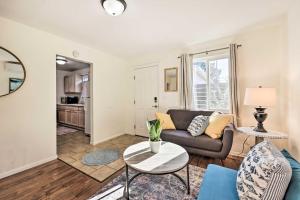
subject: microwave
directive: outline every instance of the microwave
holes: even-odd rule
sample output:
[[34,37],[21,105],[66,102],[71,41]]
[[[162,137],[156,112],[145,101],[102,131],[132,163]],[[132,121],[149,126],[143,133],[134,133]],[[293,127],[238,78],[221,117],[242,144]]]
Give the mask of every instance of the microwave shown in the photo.
[[61,103],[66,104],[78,104],[79,102],[79,98],[76,96],[68,96],[66,97],[62,97],[61,99]]

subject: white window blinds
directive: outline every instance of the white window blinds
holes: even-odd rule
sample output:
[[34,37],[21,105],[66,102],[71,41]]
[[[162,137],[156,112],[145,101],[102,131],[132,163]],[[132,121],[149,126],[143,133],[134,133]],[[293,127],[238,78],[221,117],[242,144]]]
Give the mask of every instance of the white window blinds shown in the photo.
[[224,112],[229,112],[230,107],[229,88],[229,55],[220,55],[219,56],[203,57],[194,57],[193,60],[193,104],[195,109],[202,110],[216,110]]

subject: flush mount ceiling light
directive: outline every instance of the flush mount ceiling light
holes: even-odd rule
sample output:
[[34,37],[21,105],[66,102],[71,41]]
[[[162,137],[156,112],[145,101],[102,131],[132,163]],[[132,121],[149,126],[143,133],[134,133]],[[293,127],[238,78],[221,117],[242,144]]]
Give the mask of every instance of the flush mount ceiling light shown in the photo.
[[64,57],[58,56],[56,58],[56,63],[60,65],[63,65],[67,63],[67,61]]
[[123,0],[101,0],[101,2],[102,6],[107,13],[113,16],[117,16],[122,14],[125,10],[127,6],[126,2]]

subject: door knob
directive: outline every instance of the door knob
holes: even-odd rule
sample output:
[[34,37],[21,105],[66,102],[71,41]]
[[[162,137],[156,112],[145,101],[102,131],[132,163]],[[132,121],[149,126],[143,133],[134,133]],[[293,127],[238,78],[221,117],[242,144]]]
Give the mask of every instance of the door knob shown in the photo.
[[155,105],[151,107],[158,108],[158,107],[159,106]]

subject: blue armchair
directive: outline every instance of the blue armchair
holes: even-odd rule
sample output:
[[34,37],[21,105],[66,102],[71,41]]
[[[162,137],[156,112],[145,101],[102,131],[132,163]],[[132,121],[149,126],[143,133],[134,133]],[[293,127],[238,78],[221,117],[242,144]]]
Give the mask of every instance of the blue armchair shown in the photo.
[[197,200],[239,200],[238,194],[236,189],[236,185],[237,171],[223,167],[217,166],[219,165],[210,164],[207,168],[200,190]]
[[[209,164],[204,176],[200,189],[197,200],[239,200],[239,198],[236,187],[237,171],[227,168],[212,164]],[[300,200],[300,163],[295,160],[286,150],[283,150],[282,153],[286,158],[289,162],[292,168],[292,176],[291,181],[287,190],[285,196],[284,200]]]

